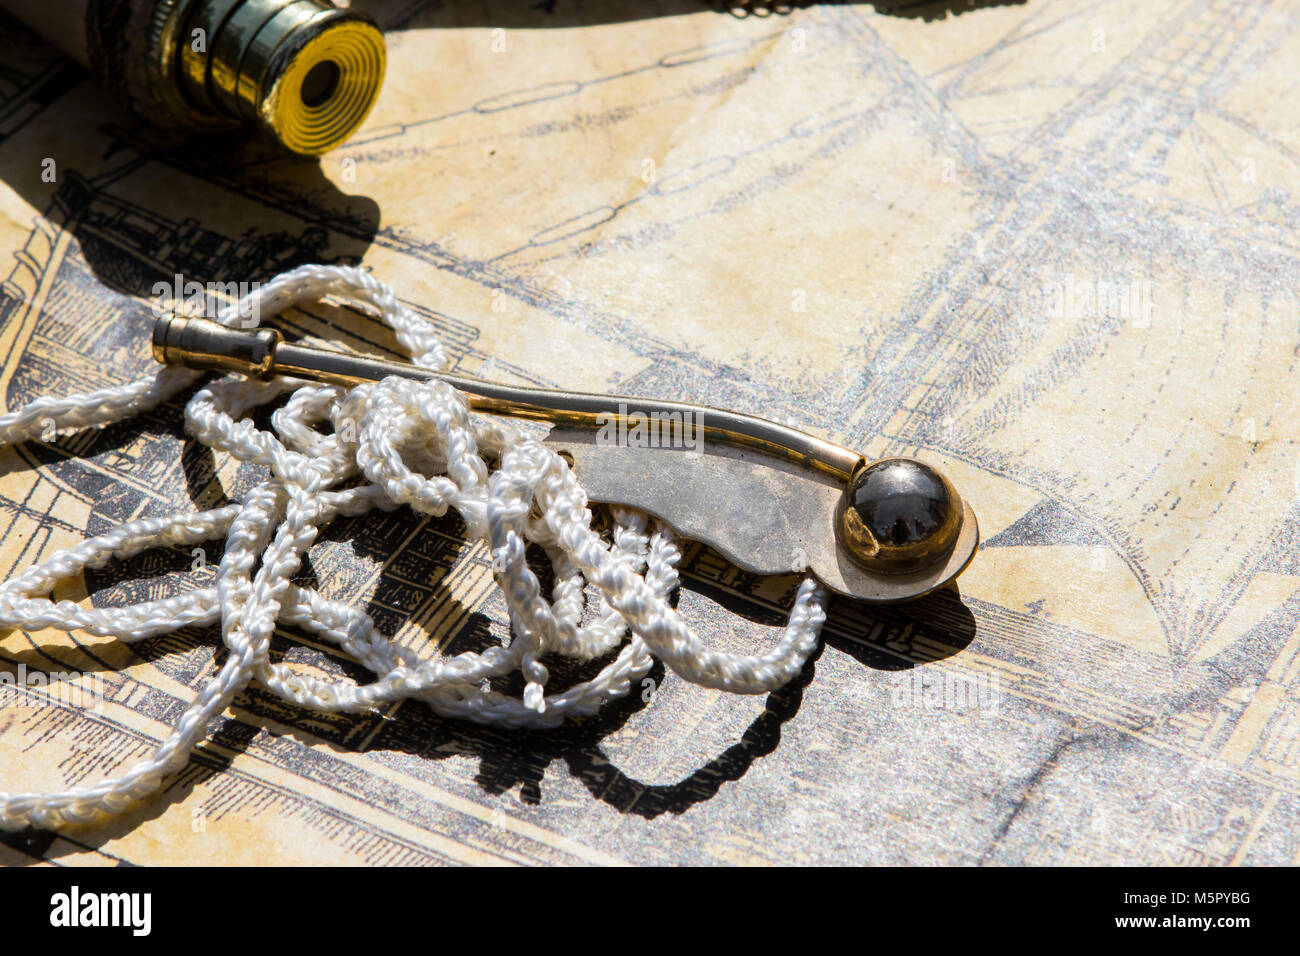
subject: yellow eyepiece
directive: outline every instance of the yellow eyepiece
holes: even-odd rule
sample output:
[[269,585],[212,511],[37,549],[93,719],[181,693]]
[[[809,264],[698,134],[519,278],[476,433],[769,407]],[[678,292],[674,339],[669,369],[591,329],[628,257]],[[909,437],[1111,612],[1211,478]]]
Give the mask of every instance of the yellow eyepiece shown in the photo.
[[244,99],[240,106],[255,104],[255,118],[263,132],[297,154],[320,155],[347,139],[366,118],[382,83],[386,62],[385,47],[381,32],[368,21],[346,16],[332,16],[329,22],[315,29],[313,24],[302,30],[306,41],[297,47],[284,45],[267,65],[266,74],[256,96]]

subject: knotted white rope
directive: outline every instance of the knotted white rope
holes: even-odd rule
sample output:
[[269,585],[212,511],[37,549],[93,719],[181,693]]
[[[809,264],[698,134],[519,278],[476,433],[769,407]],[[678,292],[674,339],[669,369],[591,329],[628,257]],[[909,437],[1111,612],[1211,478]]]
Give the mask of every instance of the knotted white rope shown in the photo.
[[[448,385],[392,378],[346,390],[289,380],[264,383],[228,375],[198,390],[186,407],[186,429],[197,441],[270,472],[240,503],[205,511],[132,521],[61,551],[0,585],[0,628],[78,630],[131,643],[190,624],[217,624],[229,654],[153,754],[118,776],[86,787],[44,794],[0,793],[0,827],[53,826],[115,812],[161,787],[166,775],[178,769],[239,691],[253,680],[288,701],[322,711],[361,712],[406,698],[420,699],[442,716],[510,727],[553,727],[569,716],[593,715],[604,701],[624,696],[651,668],[654,654],[686,681],[747,695],[773,690],[795,677],[815,647],[824,617],[824,592],[811,578],[800,584],[785,632],[767,653],[743,657],[708,650],[669,603],[680,553],[669,528],[648,528],[644,514],[617,509],[610,543],[593,531],[585,494],[564,460],[535,439],[496,419],[471,416],[466,396]],[[403,506],[438,517],[452,507],[464,521],[469,539],[487,544],[509,613],[513,636],[508,645],[422,660],[383,636],[365,612],[290,582],[321,527],[335,517]],[[88,608],[47,597],[58,581],[154,547],[194,545],[223,535],[226,543],[214,586],[128,607]],[[217,318],[229,325],[332,294],[376,309],[417,363],[436,370],[448,361],[430,325],[401,304],[390,289],[362,269],[304,265],[269,282]],[[0,418],[0,442],[11,443],[112,422],[153,407],[198,379],[199,372],[169,367],[134,383],[60,399],[43,398]],[[333,644],[378,676],[372,683],[319,680],[267,659],[276,622],[299,627]],[[593,678],[548,697],[545,653],[592,660],[623,644],[618,655]],[[543,547],[555,571],[550,601],[524,558],[529,541]],[[258,429],[244,415],[288,391],[293,393],[272,418],[274,432]],[[487,681],[519,669],[526,682],[522,700],[492,690]],[[589,584],[595,592],[593,613],[583,622]],[[333,435],[316,429],[328,420]]]

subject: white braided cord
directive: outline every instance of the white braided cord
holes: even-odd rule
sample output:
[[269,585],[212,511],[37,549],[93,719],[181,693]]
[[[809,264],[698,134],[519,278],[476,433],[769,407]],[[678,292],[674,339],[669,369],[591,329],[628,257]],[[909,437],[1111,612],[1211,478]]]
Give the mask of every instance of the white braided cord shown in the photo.
[[[763,694],[792,680],[815,649],[824,617],[825,592],[811,577],[799,586],[787,626],[771,650],[750,657],[709,651],[670,604],[680,553],[671,531],[631,509],[616,509],[609,542],[592,529],[586,495],[562,457],[506,422],[470,414],[467,396],[448,385],[394,377],[348,389],[285,380],[263,383],[229,375],[200,388],[186,407],[186,431],[203,444],[269,470],[242,502],[211,510],[131,521],[60,551],[0,585],[0,628],[78,630],[131,643],[191,624],[218,625],[228,655],[153,753],[119,775],[90,786],[49,793],[0,793],[0,828],[51,827],[117,812],[161,787],[166,776],[179,769],[238,692],[253,681],[294,704],[323,711],[362,712],[413,697],[442,716],[507,727],[553,728],[567,717],[593,715],[605,701],[622,697],[652,668],[654,654],[686,681],[736,693]],[[335,518],[402,506],[437,517],[454,508],[465,523],[467,540],[485,543],[509,612],[512,640],[477,652],[422,659],[382,635],[365,611],[291,583],[320,528]],[[360,268],[312,265],[286,272],[222,312],[218,320],[232,325],[332,294],[376,309],[418,365],[441,370],[448,362],[432,326],[401,304],[391,289]],[[195,545],[225,535],[215,586],[125,607],[91,608],[47,597],[57,582],[151,548]],[[130,384],[62,398],[42,398],[0,418],[0,442],[13,443],[117,421],[158,405],[197,380],[200,373],[170,367]],[[321,680],[267,659],[276,623],[298,627],[336,646],[377,676],[372,683]],[[591,660],[617,649],[619,653],[595,677],[547,696],[546,653]],[[529,542],[544,548],[556,580],[549,601],[524,556]],[[288,391],[292,393],[265,432],[243,416]],[[522,700],[492,689],[487,682],[519,670],[525,679]],[[316,430],[326,420],[335,426],[332,435]],[[584,622],[590,585],[595,605]]]

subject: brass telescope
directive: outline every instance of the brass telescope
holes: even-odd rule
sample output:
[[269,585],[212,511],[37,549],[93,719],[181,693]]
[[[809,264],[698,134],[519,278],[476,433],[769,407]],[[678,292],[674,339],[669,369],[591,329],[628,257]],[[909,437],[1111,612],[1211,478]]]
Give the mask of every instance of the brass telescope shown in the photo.
[[362,123],[376,99],[385,72],[386,52],[382,34],[367,16],[332,6],[327,0],[0,0],[0,5],[92,71],[106,89],[144,119],[157,126],[211,132],[231,131],[247,125],[256,126],[263,138],[282,149],[300,155],[320,155],[341,143]]
[[[895,457],[869,462],[854,451],[790,427],[739,412],[690,403],[503,384],[289,342],[275,329],[237,330],[207,319],[165,316],[155,322],[152,347],[156,361],[193,369],[237,372],[266,381],[279,375],[348,387],[394,376],[447,383],[465,393],[473,410],[554,424],[546,444],[566,453],[592,501],[636,507],[662,518],[686,537],[709,544],[742,569],[766,574],[810,570],[834,591],[870,602],[893,602],[918,597],[951,582],[972,560],[980,538],[974,512],[942,473],[919,460]],[[672,423],[677,432],[689,431],[694,454],[683,454],[682,447],[612,447],[595,439],[598,429],[611,422],[627,423],[633,416]]]

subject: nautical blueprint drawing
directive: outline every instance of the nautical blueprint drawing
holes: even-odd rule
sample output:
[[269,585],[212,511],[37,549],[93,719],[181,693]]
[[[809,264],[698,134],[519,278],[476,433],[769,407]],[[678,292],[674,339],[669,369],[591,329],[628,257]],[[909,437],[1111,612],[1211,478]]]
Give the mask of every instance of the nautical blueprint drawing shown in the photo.
[[[364,262],[441,329],[461,371],[492,378],[703,401],[780,419],[875,455],[911,454],[943,465],[978,512],[986,543],[959,588],[889,609],[834,602],[822,652],[794,684],[765,698],[738,698],[687,686],[657,668],[642,694],[559,732],[519,734],[441,720],[413,701],[369,717],[312,714],[248,690],[161,796],[99,826],[0,836],[3,862],[807,863],[1300,863],[1300,392],[1293,387],[1300,362],[1300,3],[1182,0],[812,6],[769,15],[685,1],[358,2],[388,31],[390,80],[355,140],[318,162],[288,161],[246,141],[187,147],[123,114],[88,80],[15,24],[0,30],[0,401],[10,410],[37,396],[129,380],[148,368],[149,291],[159,279],[258,281],[301,261]],[[52,788],[97,780],[149,752],[222,654],[216,634],[195,628],[133,646],[45,632],[0,634],[0,668],[95,673],[105,688],[102,708],[76,708],[32,690],[0,706],[0,790]],[[256,477],[184,439],[179,401],[144,419],[0,452],[0,563],[5,576],[59,547],[128,518],[237,498]],[[336,523],[313,549],[304,575],[329,594],[364,602],[381,626],[412,647],[459,650],[503,638],[507,627],[484,554],[465,544],[456,519],[420,521],[405,511]],[[750,578],[698,546],[689,552],[680,608],[719,647],[755,650],[770,641],[798,580]],[[108,565],[61,597],[105,606],[205,583],[180,550]],[[393,356],[398,348],[366,315],[322,305],[277,320],[296,333]],[[281,632],[273,652],[306,668],[363,673],[304,635]]]

